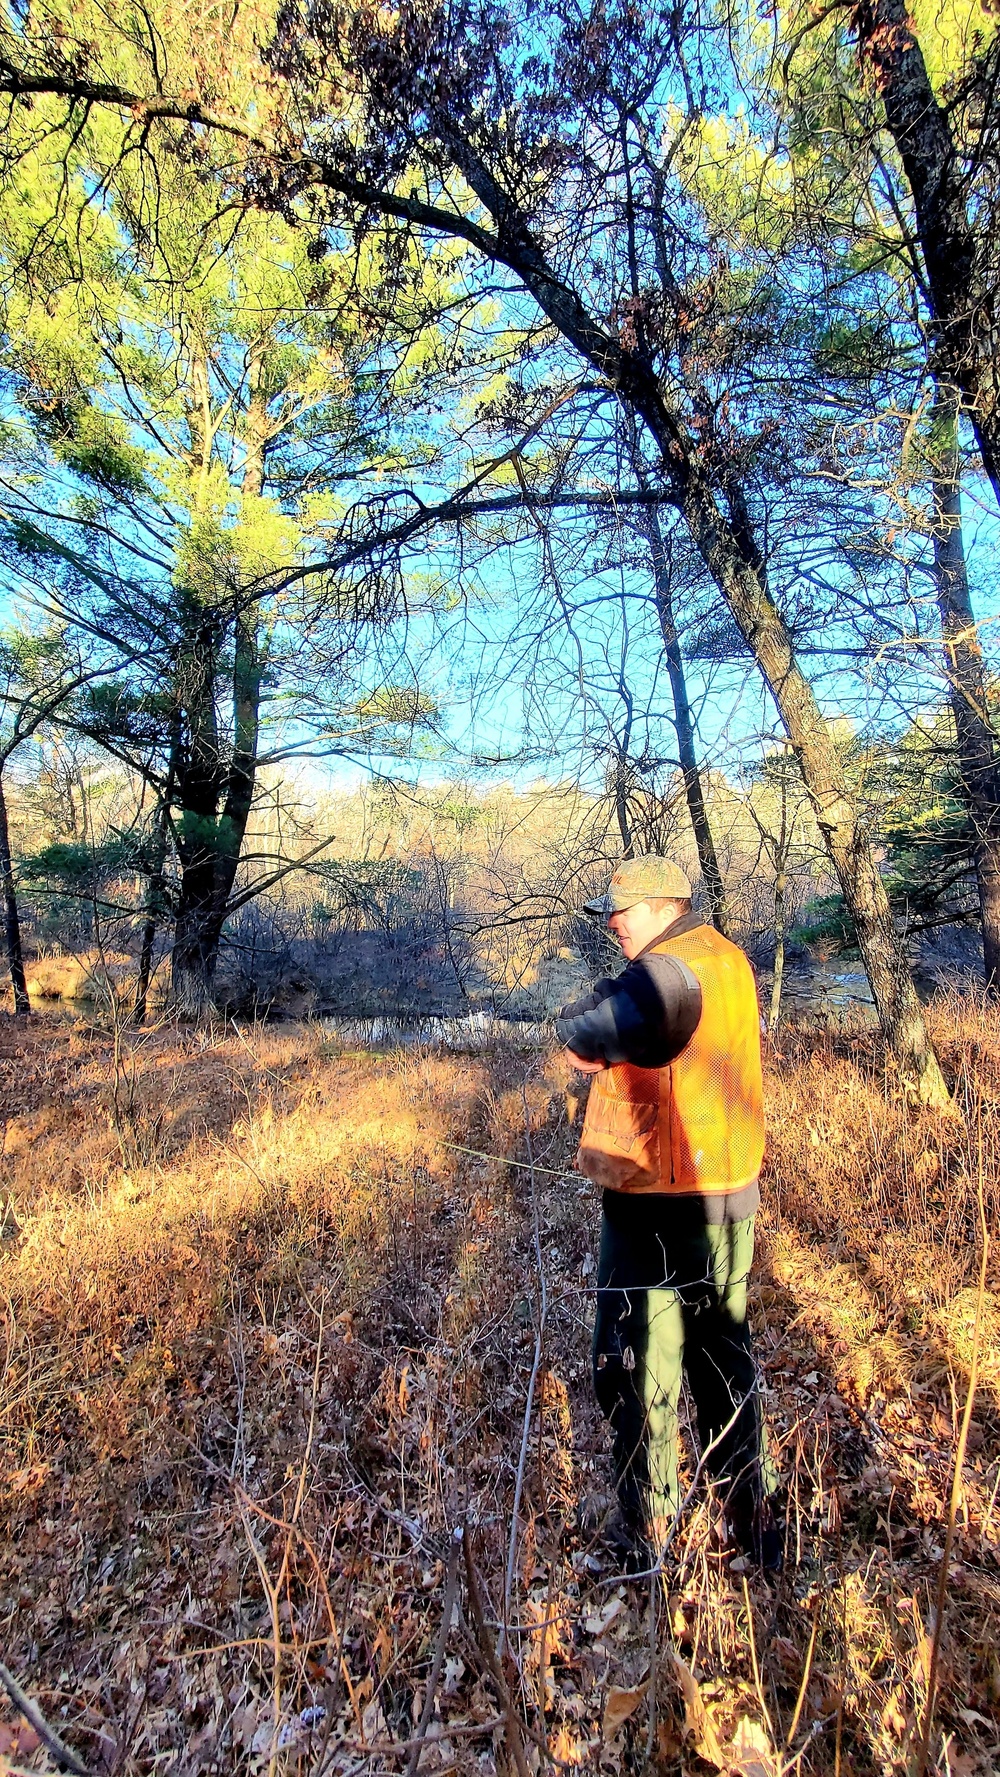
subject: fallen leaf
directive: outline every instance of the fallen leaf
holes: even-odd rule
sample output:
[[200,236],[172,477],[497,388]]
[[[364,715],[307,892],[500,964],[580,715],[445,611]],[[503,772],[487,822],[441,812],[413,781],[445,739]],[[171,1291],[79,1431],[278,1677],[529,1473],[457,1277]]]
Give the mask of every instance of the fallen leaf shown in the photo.
[[363,1736],[366,1741],[388,1737],[389,1732],[380,1701],[375,1697],[364,1709],[362,1718]]
[[683,1660],[673,1654],[673,1666],[682,1691],[685,1708],[685,1731],[691,1738],[699,1755],[731,1777],[777,1777],[779,1765],[764,1727],[748,1717],[740,1718],[735,1735],[724,1741],[720,1740],[710,1706],[706,1703],[694,1674]]
[[374,1639],[372,1650],[378,1664],[380,1676],[384,1678],[386,1673],[394,1658],[394,1650],[392,1636],[387,1630],[386,1623],[382,1622]]
[[727,1761],[710,1713],[691,1668],[675,1653],[671,1657],[675,1675],[681,1688],[685,1710],[685,1731],[691,1737],[700,1756],[721,1770],[725,1769]]
[[579,1739],[564,1725],[556,1733],[551,1745],[551,1750],[555,1758],[565,1765],[578,1766],[583,1764],[587,1759],[589,1751],[589,1742]]
[[906,1733],[908,1722],[902,1706],[905,1702],[906,1688],[903,1684],[896,1684],[880,1714],[880,1719],[884,1728],[901,1743]]
[[251,1742],[251,1751],[255,1754],[270,1754],[277,1734],[272,1714],[258,1723]]
[[51,1463],[39,1463],[13,1472],[9,1477],[8,1485],[14,1493],[27,1493],[37,1491],[45,1482],[53,1471]]
[[981,1764],[969,1753],[955,1751],[949,1741],[946,1753],[949,1777],[974,1777],[982,1768]]
[[623,1606],[621,1597],[614,1597],[600,1614],[596,1613],[587,1617],[584,1624],[585,1629],[588,1634],[595,1637],[603,1634],[619,1614]]
[[646,1695],[648,1686],[645,1682],[634,1689],[611,1687],[608,1693],[603,1722],[603,1734],[605,1739],[610,1739],[638,1708]]
[[656,1744],[658,1756],[662,1759],[674,1759],[682,1752],[682,1742],[674,1723],[667,1721],[662,1721],[657,1724],[656,1735]]
[[0,1724],[0,1756],[15,1755],[21,1757],[27,1756],[35,1752],[41,1744],[40,1736],[26,1721],[13,1724]]
[[726,1768],[731,1777],[777,1777],[778,1763],[768,1735],[763,1726],[746,1716],[739,1720],[735,1736],[721,1747],[727,1761]]

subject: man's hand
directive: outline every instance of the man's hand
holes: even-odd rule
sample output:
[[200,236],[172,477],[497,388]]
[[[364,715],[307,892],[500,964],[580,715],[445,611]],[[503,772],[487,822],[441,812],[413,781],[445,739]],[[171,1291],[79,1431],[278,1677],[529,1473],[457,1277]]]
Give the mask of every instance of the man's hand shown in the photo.
[[600,1071],[606,1071],[607,1063],[602,1060],[587,1060],[577,1055],[572,1050],[566,1049],[567,1056],[573,1067],[585,1074],[594,1074]]

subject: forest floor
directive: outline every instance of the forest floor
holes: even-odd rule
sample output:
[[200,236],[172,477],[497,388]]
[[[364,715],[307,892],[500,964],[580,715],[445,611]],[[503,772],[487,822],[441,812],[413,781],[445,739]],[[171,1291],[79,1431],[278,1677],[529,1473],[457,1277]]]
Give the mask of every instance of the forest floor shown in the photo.
[[[766,1056],[769,1147],[752,1306],[772,1437],[787,1503],[789,1562],[773,1585],[725,1554],[715,1504],[694,1485],[660,1580],[624,1581],[601,1542],[599,1520],[608,1500],[607,1437],[590,1395],[589,1344],[599,1203],[570,1169],[580,1110],[565,1060],[499,1043],[479,1054],[345,1052],[317,1026],[119,1036],[49,1017],[0,1024],[3,1157],[0,1292],[5,1337],[0,1634],[3,1661],[89,1773],[331,1773],[331,1777],[541,1770],[859,1774],[918,1770],[948,1498],[979,1313],[980,1377],[960,1491],[927,1769],[968,1777],[1000,1766],[1000,1270],[977,1292],[981,1212],[996,1225],[1000,1180],[1000,1013],[954,997],[930,1008],[934,1035],[964,1114],[954,1122],[911,1113],[869,1034],[789,1028]],[[51,1771],[53,1755],[13,1707],[0,1703],[0,1771]]]

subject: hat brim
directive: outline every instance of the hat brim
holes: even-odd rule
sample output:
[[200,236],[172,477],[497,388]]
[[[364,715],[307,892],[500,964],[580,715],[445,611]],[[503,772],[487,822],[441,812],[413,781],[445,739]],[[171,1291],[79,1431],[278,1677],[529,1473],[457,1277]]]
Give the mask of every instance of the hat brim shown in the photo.
[[596,917],[607,917],[614,913],[628,910],[647,897],[637,896],[633,900],[620,904],[612,900],[611,895],[606,895],[585,903],[582,910]]

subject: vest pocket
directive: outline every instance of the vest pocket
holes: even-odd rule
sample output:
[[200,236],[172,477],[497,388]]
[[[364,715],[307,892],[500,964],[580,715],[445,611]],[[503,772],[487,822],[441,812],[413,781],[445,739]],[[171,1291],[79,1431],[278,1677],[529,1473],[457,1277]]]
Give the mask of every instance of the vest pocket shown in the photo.
[[613,1094],[605,1088],[598,1091],[592,1089],[577,1163],[579,1170],[602,1186],[610,1189],[648,1188],[657,1184],[659,1173],[658,1104],[637,1102]]

